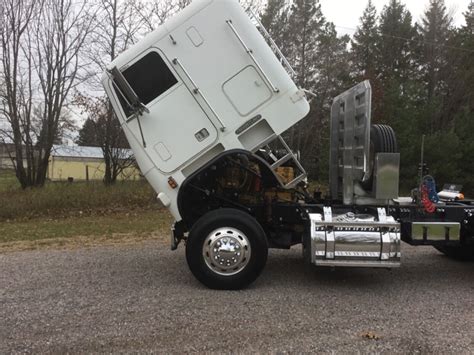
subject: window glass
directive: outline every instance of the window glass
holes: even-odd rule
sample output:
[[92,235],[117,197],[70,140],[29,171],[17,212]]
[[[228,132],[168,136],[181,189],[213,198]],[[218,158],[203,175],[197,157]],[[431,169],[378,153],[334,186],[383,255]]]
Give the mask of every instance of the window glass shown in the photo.
[[[166,64],[160,55],[156,52],[150,52],[131,66],[122,72],[123,75],[137,95],[142,103],[146,105],[175,85],[178,81]],[[127,117],[131,115],[131,112],[125,100],[119,92],[116,93]]]

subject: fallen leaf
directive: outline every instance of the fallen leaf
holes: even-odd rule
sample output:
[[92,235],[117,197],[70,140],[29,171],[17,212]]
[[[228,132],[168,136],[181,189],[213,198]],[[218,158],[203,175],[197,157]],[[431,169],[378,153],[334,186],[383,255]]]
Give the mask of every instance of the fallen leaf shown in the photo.
[[362,334],[360,335],[364,338],[374,340],[378,340],[382,337],[380,336],[374,332],[368,331],[369,332],[365,332]]

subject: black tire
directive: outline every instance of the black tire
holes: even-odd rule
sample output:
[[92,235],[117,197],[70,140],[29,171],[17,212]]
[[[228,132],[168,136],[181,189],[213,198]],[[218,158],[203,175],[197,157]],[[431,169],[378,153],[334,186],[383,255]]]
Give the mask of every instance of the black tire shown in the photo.
[[371,126],[371,142],[373,142],[374,153],[398,153],[398,146],[396,136],[394,130],[390,126],[386,125],[381,125],[377,124]]
[[435,248],[436,249],[448,257],[456,260],[463,261],[474,261],[474,245],[469,245],[471,246],[434,246]]
[[395,132],[391,127],[387,125],[382,125],[376,124],[371,126],[370,135],[370,140],[369,167],[369,171],[370,177],[366,181],[360,182],[363,188],[368,191],[372,190],[373,185],[374,175],[375,157],[377,153],[398,153],[398,145]]
[[[266,263],[268,252],[268,247],[265,233],[260,225],[252,216],[239,210],[227,208],[222,208],[208,213],[199,219],[192,228],[189,234],[186,246],[186,257],[189,268],[195,277],[203,284],[212,289],[235,290],[244,288],[256,280],[262,271]],[[248,248],[249,257],[237,265],[242,265],[242,269],[228,270],[229,274],[219,274],[225,270],[219,270],[220,265],[212,259],[224,252],[228,261],[237,250],[223,250],[211,255],[208,254],[217,251],[208,239],[215,231],[229,229],[229,233],[234,230],[236,238],[231,233],[229,237],[233,241],[242,239],[242,244],[238,246],[243,249],[245,242]],[[217,240],[226,240],[227,236],[219,236],[219,232],[215,234]],[[207,248],[212,248],[205,253],[205,243]],[[241,232],[242,236],[237,232]]]

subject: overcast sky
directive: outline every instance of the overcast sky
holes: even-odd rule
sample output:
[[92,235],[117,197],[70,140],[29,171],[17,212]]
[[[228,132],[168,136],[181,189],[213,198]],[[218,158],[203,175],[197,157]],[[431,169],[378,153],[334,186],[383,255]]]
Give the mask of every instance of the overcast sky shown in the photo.
[[[368,0],[320,0],[323,12],[327,19],[335,24],[339,33],[344,34],[354,34],[352,28],[356,28],[364,10],[367,4]],[[459,26],[465,24],[463,14],[466,10],[471,0],[445,0],[448,11],[452,11],[456,25]],[[404,0],[407,8],[411,13],[415,21],[419,22],[425,10],[429,0]],[[383,7],[390,0],[372,0],[377,8],[379,14]]]

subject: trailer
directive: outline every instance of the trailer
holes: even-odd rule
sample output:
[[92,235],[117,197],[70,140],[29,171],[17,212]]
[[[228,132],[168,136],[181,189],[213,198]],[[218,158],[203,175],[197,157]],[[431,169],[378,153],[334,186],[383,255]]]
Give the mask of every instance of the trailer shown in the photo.
[[307,174],[297,155],[284,140],[284,134],[307,115],[310,108],[305,90],[294,83],[295,72],[253,12],[245,12],[236,0],[200,0],[193,3],[117,58],[109,65],[102,81],[113,108],[121,124],[142,172],[175,219],[171,234],[171,247],[174,251],[181,242],[185,241],[187,262],[193,275],[206,286],[217,289],[240,289],[252,283],[264,269],[269,248],[287,249],[297,245],[302,245],[303,256],[308,263],[323,267],[368,267],[391,268],[400,267],[401,241],[414,245],[431,245],[449,256],[467,260],[474,259],[474,202],[463,198],[454,187],[438,196],[432,178],[421,173],[420,182],[411,197],[399,197],[399,172],[400,158],[395,132],[387,125],[371,125],[371,86],[367,80],[334,99],[331,112],[330,189],[328,196],[312,195],[307,191]]

